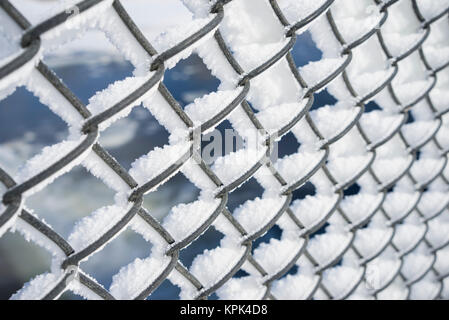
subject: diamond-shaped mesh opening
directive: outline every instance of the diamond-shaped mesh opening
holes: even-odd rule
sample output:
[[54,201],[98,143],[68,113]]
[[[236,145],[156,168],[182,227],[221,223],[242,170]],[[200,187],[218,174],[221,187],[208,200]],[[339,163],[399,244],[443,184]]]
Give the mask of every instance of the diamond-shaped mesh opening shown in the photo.
[[[434,135],[444,136],[445,119],[434,111],[444,109],[444,59],[437,64],[426,60],[427,51],[427,35],[435,32],[432,24],[439,19],[448,20],[441,7],[407,1],[361,1],[349,5],[344,2],[319,1],[301,11],[294,1],[284,0],[279,5],[274,1],[224,1],[213,9],[187,0],[185,5],[193,12],[185,20],[179,19],[175,28],[137,23],[146,40],[132,24],[142,10],[134,11],[130,21],[118,2],[101,13],[112,14],[113,23],[83,12],[84,22],[107,29],[110,37],[138,69],[134,75],[151,75],[148,86],[160,89],[153,98],[151,89],[121,97],[114,90],[94,93],[132,72],[132,65],[95,60],[95,64],[107,65],[105,73],[84,69],[88,79],[81,93],[70,86],[84,103],[93,94],[91,112],[105,111],[103,120],[86,114],[68,116],[69,101],[54,102],[55,92],[48,94],[48,105],[71,125],[73,135],[80,128],[92,138],[84,147],[90,150],[99,124],[100,142],[118,161],[95,162],[93,153],[82,163],[119,194],[107,194],[118,202],[127,200],[139,209],[137,222],[144,223],[144,207],[174,238],[173,249],[181,251],[179,259],[207,290],[239,269],[245,270],[234,276],[228,289],[203,294],[209,298],[280,298],[381,298],[426,296],[433,299],[448,292],[431,293],[419,289],[430,284],[441,285],[447,270],[441,261],[441,247],[432,247],[433,236],[447,233],[443,226],[418,217],[420,209],[426,214],[447,188],[446,147],[437,144]],[[185,135],[191,127],[201,127],[209,116],[228,105],[223,97],[230,93],[241,94],[231,117],[226,111],[209,128],[218,126],[217,132],[224,133],[233,126],[254,128],[259,121],[266,130],[281,130],[283,136],[275,150],[282,159],[260,164],[258,152],[251,157],[251,166],[238,162],[251,148],[242,150],[237,138],[225,139],[218,146],[220,155],[228,155],[209,163],[219,180],[207,181],[207,168],[192,170],[183,160],[178,168],[172,163],[190,147],[190,141],[158,149],[169,137],[153,139],[148,112],[137,106],[128,116],[128,106],[144,95],[143,104],[170,133],[180,128]],[[135,249],[149,250],[155,243],[148,243],[139,235],[104,225],[114,220],[99,218],[92,227],[79,228],[71,240],[77,254],[97,236],[97,229],[103,227],[113,232],[125,232],[115,239],[112,235],[82,267],[107,287],[113,274],[136,257],[147,257]],[[381,263],[400,262],[396,269],[388,264],[382,277],[391,276],[392,284],[376,293],[355,290],[369,275],[370,262],[354,259],[352,243],[363,242],[363,235],[381,228],[396,232],[416,222],[427,232],[425,241],[417,238],[410,252],[391,256],[392,246],[387,246]],[[20,85],[27,82],[31,90],[41,92],[55,85],[55,79],[43,85],[39,80],[50,80],[36,60],[28,64],[34,75],[29,82],[15,70],[11,71]],[[4,184],[11,189],[3,201],[10,211],[20,199],[31,204],[22,184],[13,190],[8,177],[0,173]],[[110,258],[129,233],[133,240],[120,262],[109,266],[103,275],[98,265]],[[240,237],[244,233],[222,208],[227,208],[255,241],[251,254]],[[62,167],[71,172],[44,187],[51,192],[54,185],[71,191],[71,183],[59,185],[63,178],[77,172],[63,162]],[[47,35],[62,41],[63,32],[45,33],[41,36],[43,53],[48,51]],[[156,241],[156,235],[137,223],[131,226],[151,241]],[[279,278],[292,275],[268,287],[258,282],[260,276]],[[140,279],[128,274],[121,283],[125,292]],[[75,41],[56,55],[63,59],[73,55]],[[71,74],[47,55],[45,60],[59,73]],[[32,48],[34,33],[26,33],[21,44],[28,49]],[[127,212],[118,206],[107,212],[114,219]],[[149,264],[159,264],[168,259],[160,251]],[[373,218],[382,214],[384,208],[392,217],[391,222]],[[110,292],[118,299],[127,295],[112,286]],[[58,21],[66,29],[80,30],[68,21]],[[129,171],[137,186],[126,175],[132,161],[143,154]],[[107,123],[117,121],[116,115],[126,117],[103,132]],[[264,198],[241,207],[252,195]],[[179,293],[172,284],[164,284],[172,294]],[[364,221],[356,219],[369,211],[373,214]],[[315,98],[314,106],[306,105],[312,94]],[[191,183],[179,171],[184,166]],[[1,68],[0,82],[9,75]],[[177,99],[183,110],[170,100],[170,95]],[[436,259],[434,271],[426,262]],[[181,290],[181,298],[195,293]],[[57,190],[51,198],[64,198]],[[293,63],[287,55],[293,46]],[[143,208],[137,203],[145,193]],[[202,151],[211,145],[202,140]],[[49,183],[56,171],[42,181]],[[65,138],[66,131],[51,145]],[[123,98],[127,105],[114,104]],[[93,3],[92,12],[102,7]],[[158,3],[152,2],[148,9],[156,8]],[[360,115],[365,103],[367,114]],[[111,174],[118,174],[128,185]],[[253,103],[248,110],[245,99]],[[131,11],[137,4],[128,2]],[[128,89],[135,93],[134,82]],[[309,282],[310,289],[300,287]],[[54,29],[51,18],[46,22]],[[184,111],[193,122],[182,116]],[[252,111],[257,119],[250,121]],[[141,268],[142,274],[152,268]],[[242,70],[232,62],[238,61]],[[129,152],[125,147],[137,148]]]
[[179,259],[184,266],[188,268],[190,267],[197,256],[202,254],[206,250],[211,250],[216,248],[220,245],[220,240],[224,237],[222,233],[216,230],[216,229],[212,227],[207,229],[199,238],[194,241],[187,247],[180,251]]
[[0,147],[2,151],[0,155],[1,164],[7,169],[15,171],[29,159],[40,153],[43,147],[53,145],[65,139],[68,133],[67,126],[62,119],[52,112],[47,106],[42,104],[36,96],[24,87],[18,87],[16,91],[5,99],[0,101]]
[[292,132],[290,132],[285,135],[278,141],[277,140],[274,144],[273,153],[277,153],[277,157],[279,158],[283,158],[285,156],[290,155],[297,152],[301,145],[297,138],[296,138]]
[[133,67],[131,63],[123,58],[112,44],[107,39],[103,32],[97,31],[90,31],[81,37],[59,48],[47,56],[44,60],[48,65],[76,95],[84,104],[89,105],[89,99],[97,93],[105,89],[113,82],[132,76]]
[[[78,220],[105,206],[114,204],[114,192],[109,188],[100,180],[96,178],[82,166],[77,166],[69,172],[58,178],[50,185],[38,192],[27,198],[26,203],[37,215],[46,221],[61,235],[67,240]],[[72,190],[68,195],[65,190]]]
[[330,224],[327,222],[325,222],[321,227],[311,234],[309,235],[309,239],[313,239],[316,236],[326,233],[326,230]]
[[332,106],[336,103],[338,102],[333,95],[331,95],[327,89],[324,89],[324,90],[314,94],[314,98],[315,98],[314,102],[310,110],[315,110],[327,105]]
[[[30,132],[32,132],[36,140],[46,144],[50,144],[58,142],[57,137],[65,133],[67,127],[63,121],[49,109],[46,105],[42,104],[36,96],[24,87],[18,87],[15,92],[0,102],[0,117],[2,121],[0,128],[0,142],[3,143],[25,137]],[[23,113],[28,116],[22,117]]]
[[123,6],[139,29],[152,43],[159,36],[176,26],[189,23],[192,19],[192,13],[180,2],[176,0],[163,0],[141,1],[126,0],[121,2]]
[[216,292],[213,292],[208,298],[208,300],[219,300],[219,297]]
[[379,110],[381,111],[382,109],[375,101],[371,101],[365,104],[365,112],[370,112],[374,111]]
[[161,284],[147,299],[148,300],[174,300],[179,299],[180,289],[180,288],[174,285],[169,281],[171,280],[165,279]]
[[228,195],[228,200],[227,207],[231,213],[246,201],[255,199],[257,197],[262,197],[265,190],[255,178],[251,178],[244,183],[236,190]]
[[344,190],[344,195],[346,196],[355,195],[353,194],[358,194],[360,190],[361,189],[359,184],[355,183],[354,183]]
[[237,271],[233,277],[236,278],[240,278],[245,277],[250,275],[249,273],[242,269],[241,268],[238,272]]
[[308,195],[312,196],[316,194],[316,189],[314,185],[309,181],[307,182],[299,188],[295,189],[292,193],[292,201],[299,199],[303,199]]
[[299,269],[299,268],[296,264],[292,266],[285,274],[286,275],[281,278],[283,278],[289,275],[293,275],[297,273]]
[[407,119],[406,124],[415,122],[415,121],[412,111],[407,111]]
[[322,58],[322,54],[321,50],[317,48],[316,44],[315,44],[309,31],[307,31],[298,35],[297,34],[297,39],[291,53],[295,63],[298,68],[307,65],[309,62],[318,61]]
[[200,98],[210,93],[217,91],[218,87],[220,83],[218,79],[212,75],[210,71],[199,56],[195,54],[186,59],[181,61],[173,68],[167,71],[164,77],[164,83],[177,101],[184,107],[193,102],[196,98]]
[[248,142],[233,127],[229,120],[224,120],[213,130],[201,136],[201,152],[202,160],[208,165],[212,165],[217,159],[228,155],[244,148]]
[[168,180],[166,183],[161,186],[155,191],[151,192],[144,196],[144,203],[143,205],[156,220],[161,221],[167,216],[172,208],[179,204],[192,202],[198,199],[200,192],[200,190],[192,183],[180,172],[179,172]]
[[84,300],[84,298],[79,295],[76,294],[69,290],[67,290],[60,296],[58,300]]
[[158,147],[162,147],[168,143],[169,134],[165,128],[159,124],[153,115],[145,108],[141,106],[136,106],[127,117],[120,119],[107,128],[101,135],[98,143],[111,154],[125,169],[129,169],[134,160],[139,158],[147,154],[151,151]]
[[[137,259],[145,259],[150,255],[152,244],[144,240],[142,236],[133,231],[128,228],[112,241],[107,244],[102,250],[90,256],[88,260],[81,263],[80,265],[81,269],[94,278],[106,288],[109,288],[113,280],[113,276],[119,272],[121,268],[127,265]],[[104,266],[102,262],[106,260],[108,261],[108,265]],[[117,255],[117,252],[120,252],[124,254]]]
[[51,254],[46,250],[31,241],[26,241],[22,234],[17,231],[15,232],[8,232],[0,238],[0,251],[2,258],[0,261],[0,274],[2,274],[0,282],[0,299],[8,299],[17,291],[22,288],[25,283],[36,276],[46,272],[50,272],[51,260]]
[[260,245],[264,243],[267,244],[269,243],[271,239],[281,239],[282,231],[282,229],[277,225],[275,225],[269,229],[265,234],[253,241],[252,250],[253,253]]

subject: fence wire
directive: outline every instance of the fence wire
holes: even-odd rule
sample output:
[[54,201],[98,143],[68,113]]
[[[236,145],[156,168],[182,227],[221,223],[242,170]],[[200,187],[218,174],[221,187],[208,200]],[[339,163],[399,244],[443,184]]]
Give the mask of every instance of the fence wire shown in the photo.
[[[373,6],[380,14],[380,19],[361,35],[348,39],[348,30],[342,30],[334,11],[341,15],[343,6],[339,0],[318,1],[313,10],[305,7],[300,21],[291,21],[292,14],[275,0],[260,0],[256,5],[271,9],[271,18],[277,20],[283,31],[283,46],[262,63],[247,71],[237,59],[222,28],[230,7],[238,11],[237,0],[204,1],[210,11],[209,22],[186,38],[162,52],[157,52],[133,21],[119,1],[85,0],[76,4],[77,14],[62,12],[34,26],[7,0],[0,0],[1,11],[21,29],[21,49],[0,67],[0,83],[7,83],[14,89],[24,77],[36,71],[43,82],[36,84],[58,93],[64,112],[78,115],[66,121],[79,132],[79,141],[37,173],[18,180],[0,168],[0,180],[7,190],[3,193],[0,217],[0,235],[14,228],[20,221],[39,239],[45,238],[43,246],[60,252],[56,267],[52,272],[30,282],[19,298],[56,299],[68,289],[89,298],[114,299],[146,299],[167,278],[181,289],[181,298],[204,299],[216,292],[220,298],[287,299],[406,298],[434,299],[447,297],[449,264],[445,263],[449,234],[438,226],[447,224],[448,185],[447,158],[449,143],[444,137],[447,123],[444,119],[449,108],[435,104],[432,91],[443,90],[448,63],[436,65],[427,57],[426,44],[435,23],[447,23],[449,8],[441,8],[432,17],[422,11],[422,0],[373,0]],[[96,7],[113,9],[131,38],[127,41],[137,43],[150,61],[144,81],[120,92],[121,97],[99,112],[91,112],[41,59],[47,38],[64,36],[58,29],[77,19],[82,23],[94,19]],[[75,247],[24,206],[26,197],[80,163],[97,176],[111,177],[125,186],[127,200],[117,218],[86,233],[90,243]],[[172,132],[184,126],[188,136],[180,144],[164,148],[166,162],[163,167],[153,169],[146,182],[134,177],[97,142],[103,129],[146,99],[155,117]],[[235,74],[236,96],[213,114],[206,114],[200,124],[185,111],[162,82],[169,61],[179,55],[188,55],[205,44],[208,50],[222,58]],[[143,206],[143,196],[154,191],[179,171],[203,190],[210,191],[208,214],[197,221],[187,211],[178,221],[192,228],[173,234]],[[116,290],[107,290],[79,266],[134,223],[137,231],[156,248],[143,266],[133,265],[116,284]],[[194,138],[216,127],[228,118],[239,133],[242,128],[236,119],[262,133],[265,150],[251,158],[251,164],[240,167],[229,160],[222,171],[208,165],[198,156],[201,152]],[[336,41],[338,48],[331,67],[320,79],[310,80],[295,63],[291,53],[298,34],[317,22],[329,29],[328,42]],[[295,108],[289,110],[287,119],[266,120],[270,113],[255,112],[253,97],[261,94],[260,83],[278,73],[285,76],[286,70],[301,96]],[[277,206],[262,206],[269,210],[264,219],[255,219],[259,212],[249,212],[256,225],[251,225],[243,218],[230,212],[227,207],[228,196],[254,176],[281,204]],[[396,18],[395,5],[408,2],[420,26],[419,37],[409,43],[408,49],[398,52],[384,36],[383,25]],[[338,122],[337,111],[330,111],[325,120],[311,110],[315,94],[332,84],[346,94],[350,114],[334,133],[327,130],[332,121]],[[351,68],[357,56],[367,54],[361,48],[369,42],[376,43],[385,65],[378,65],[387,75],[376,86],[366,88],[367,79],[357,78]],[[226,239],[216,250],[204,253],[193,267],[187,268],[179,260],[180,252],[213,226],[224,234]],[[269,158],[276,140],[290,132],[303,139],[299,142],[310,147],[276,163]],[[422,64],[425,72],[410,77],[425,77],[425,87],[409,89],[406,101],[398,92],[397,75],[411,68],[405,61]],[[418,107],[432,126],[426,130],[416,126],[418,139],[412,139],[405,128],[410,109]],[[374,99],[396,107],[385,111],[374,129],[365,118],[365,105]],[[283,230],[282,238],[253,249],[253,243],[276,224]],[[292,193],[310,181],[317,187],[317,195],[292,203]],[[389,144],[404,151],[399,165],[384,151]],[[373,186],[367,193],[345,195],[345,190],[355,184]],[[294,175],[286,174],[280,162],[287,165],[293,161]],[[381,129],[388,116],[399,119]],[[241,268],[249,274],[243,277],[234,276]],[[355,21],[350,34],[361,33]],[[107,172],[96,170],[96,166],[110,168]],[[328,224],[323,235],[315,232]],[[153,102],[148,95],[159,96],[158,102]],[[285,276],[296,264],[298,271]],[[443,190],[441,198],[434,198],[438,190]],[[223,171],[234,172],[231,179]],[[177,128],[169,124],[177,119]]]

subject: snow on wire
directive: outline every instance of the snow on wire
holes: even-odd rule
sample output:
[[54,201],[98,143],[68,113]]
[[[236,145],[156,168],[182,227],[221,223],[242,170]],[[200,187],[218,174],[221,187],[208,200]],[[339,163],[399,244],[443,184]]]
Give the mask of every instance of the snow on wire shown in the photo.
[[[449,168],[447,164],[449,121],[449,73],[448,0],[182,0],[195,17],[190,25],[175,28],[150,44],[118,0],[85,0],[68,9],[34,26],[7,0],[0,0],[0,35],[11,40],[0,61],[0,100],[23,84],[72,128],[68,140],[42,150],[41,154],[29,160],[14,178],[0,167],[0,181],[5,187],[0,208],[0,235],[15,229],[53,254],[52,271],[36,277],[11,297],[17,299],[55,299],[68,290],[90,299],[145,299],[166,279],[179,286],[181,299],[204,299],[214,293],[221,299],[424,299],[449,298],[449,210]],[[110,85],[84,105],[40,59],[49,51],[91,29],[100,29],[135,68],[134,76]],[[66,240],[27,208],[24,200],[79,164],[116,192],[115,205],[101,208],[78,222]],[[142,103],[171,134],[170,143],[136,160],[128,173],[97,141],[102,131]],[[81,269],[79,264],[89,258],[129,227],[153,245],[151,255],[121,268],[108,290]],[[195,51],[221,83],[219,91],[198,100],[184,110],[162,83],[164,72]],[[210,167],[201,159],[194,138],[217,126],[227,119],[239,134],[251,127],[263,136],[262,152],[244,148],[216,160]],[[160,224],[143,205],[143,196],[154,191],[179,171],[202,191],[194,203],[177,205]],[[198,255],[188,269],[179,260],[179,252],[212,226],[224,235],[218,247]],[[290,52],[298,35],[308,30],[324,57],[298,69]],[[263,197],[249,200],[231,213],[226,206],[229,195],[253,176],[264,189]],[[291,132],[300,144],[297,153],[272,161],[269,156],[274,141]],[[339,101],[335,105],[311,110],[315,93],[325,89]],[[253,242],[276,224],[282,231],[282,237],[253,247]],[[314,185],[317,193],[292,202],[292,193],[308,182]],[[365,105],[374,100],[380,109],[365,113]],[[344,194],[355,183],[361,188],[355,195]],[[245,155],[251,159],[251,164],[234,161]],[[234,277],[239,270],[245,270],[246,276]],[[315,232],[325,226],[325,232]]]

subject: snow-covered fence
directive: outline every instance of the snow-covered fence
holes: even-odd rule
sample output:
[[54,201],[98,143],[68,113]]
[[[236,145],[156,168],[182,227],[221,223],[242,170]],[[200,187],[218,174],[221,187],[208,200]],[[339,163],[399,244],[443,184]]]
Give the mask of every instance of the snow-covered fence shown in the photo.
[[[55,299],[68,289],[87,298],[116,299],[145,299],[167,278],[181,289],[180,298],[205,298],[215,292],[220,298],[288,299],[329,298],[431,299],[449,297],[449,218],[447,208],[449,201],[447,155],[448,149],[449,72],[448,0],[183,0],[194,16],[192,23],[172,30],[152,44],[145,38],[118,0],[85,0],[34,26],[7,0],[0,0],[0,34],[9,40],[0,60],[0,100],[14,91],[17,86],[24,85],[72,128],[66,141],[44,149],[41,154],[31,159],[14,178],[0,168],[2,203],[0,207],[0,235],[15,229],[53,254],[52,271],[34,278],[12,298]],[[84,105],[41,60],[46,52],[90,29],[99,29],[136,68],[134,76],[113,84]],[[115,205],[104,207],[80,220],[66,240],[27,208],[25,199],[77,165],[83,166],[116,192]],[[152,151],[135,161],[128,173],[97,141],[102,131],[142,103],[171,134],[170,144]],[[150,257],[137,259],[117,272],[108,290],[81,270],[80,265],[129,227],[153,245]],[[220,91],[205,96],[183,109],[162,82],[164,72],[195,51],[221,83]],[[201,158],[197,138],[227,119],[242,136],[249,128],[263,139],[258,148],[246,147],[217,159],[210,167]],[[160,224],[142,204],[144,195],[153,191],[180,171],[202,191],[197,201],[176,206]],[[189,269],[180,263],[178,253],[213,226],[224,235],[219,246],[196,257]],[[324,57],[298,69],[290,53],[298,34],[308,30]],[[228,196],[253,176],[265,190],[262,198],[251,199],[231,213],[226,206]],[[297,153],[272,161],[269,156],[275,141],[291,131],[300,144]],[[311,111],[315,93],[326,88],[339,102]],[[282,237],[252,248],[252,243],[276,224],[282,229]],[[309,181],[315,188],[315,194],[292,202],[292,193]],[[376,103],[378,110],[364,112],[368,103]],[[344,193],[352,186],[360,189],[354,194]],[[249,275],[233,277],[241,268]]]

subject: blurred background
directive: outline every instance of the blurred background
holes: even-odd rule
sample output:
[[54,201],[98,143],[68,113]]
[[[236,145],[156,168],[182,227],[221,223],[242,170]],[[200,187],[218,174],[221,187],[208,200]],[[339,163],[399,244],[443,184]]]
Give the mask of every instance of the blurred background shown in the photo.
[[[13,176],[27,160],[39,153],[42,148],[63,141],[68,133],[67,125],[28,91],[23,87],[18,87],[15,92],[0,102],[0,166]],[[71,43],[45,57],[45,62],[86,105],[96,92],[104,89],[113,82],[132,75],[133,67],[128,61],[124,60],[100,32],[90,32],[86,36]],[[74,225],[78,220],[105,205],[113,204],[114,192],[84,169],[78,166],[41,191],[26,200],[27,207],[48,223],[60,234],[67,239]],[[135,159],[168,142],[168,132],[156,121],[148,110],[140,106],[135,108],[129,116],[116,122],[101,135],[100,142],[127,170]],[[0,299],[7,299],[33,277],[50,270],[51,257],[47,252],[31,242],[27,242],[19,233],[7,232],[0,240]],[[126,231],[82,265],[82,269],[94,277],[106,288],[110,286],[113,275],[137,257],[146,258],[152,246],[132,231]],[[219,83],[196,54],[179,63],[165,74],[164,82],[178,102],[184,107],[196,98],[217,90]],[[178,0],[124,0],[123,3],[144,33],[150,40],[171,26],[192,18]],[[156,219],[161,220],[178,203],[195,201],[200,191],[179,172],[174,178],[154,192],[146,196],[144,205]],[[213,248],[218,245],[221,235],[211,227],[206,233],[181,253],[181,260],[188,268],[195,256],[207,248]],[[315,46],[308,32],[299,36],[293,51],[293,56],[298,67],[321,58],[321,53]],[[247,200],[260,196],[264,190],[252,179],[230,196],[228,206],[231,211]],[[18,0],[13,2],[34,23],[40,22],[50,1]],[[166,280],[149,299],[174,299],[178,297],[179,289]],[[279,157],[293,153],[298,149],[298,142],[290,135],[286,135],[279,146]],[[314,108],[336,102],[325,90],[316,96]],[[294,193],[294,200],[314,192],[309,184]],[[279,237],[280,231],[275,227],[257,242],[265,241],[272,237]],[[60,298],[67,299],[79,299],[74,294],[66,293]],[[231,127],[226,120],[217,129],[222,130]]]

